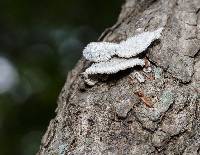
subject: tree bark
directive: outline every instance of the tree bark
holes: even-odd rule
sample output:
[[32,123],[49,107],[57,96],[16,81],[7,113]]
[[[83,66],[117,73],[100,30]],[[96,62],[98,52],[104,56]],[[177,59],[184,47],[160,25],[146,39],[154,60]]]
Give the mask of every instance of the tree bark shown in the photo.
[[[160,27],[164,27],[160,41],[155,42],[146,52],[146,57],[150,62],[152,71],[147,73],[140,68],[129,69],[118,73],[114,75],[110,75],[106,78],[98,77],[98,83],[91,87],[85,86],[80,74],[87,68],[90,63],[82,58],[68,76],[67,81],[63,88],[58,101],[57,116],[51,121],[47,130],[43,137],[38,155],[50,155],[59,154],[80,155],[84,154],[91,155],[109,154],[118,155],[126,154],[137,155],[165,155],[179,154],[190,155],[200,155],[200,51],[200,0],[127,0],[123,6],[117,22],[114,26],[106,30],[101,36],[99,40],[103,41],[118,42],[139,33],[146,31],[153,31]],[[136,70],[141,73],[145,78],[145,83],[140,83],[132,77],[132,73]],[[148,102],[153,105],[153,109],[146,106],[143,102]],[[138,92],[144,96],[138,95]]]

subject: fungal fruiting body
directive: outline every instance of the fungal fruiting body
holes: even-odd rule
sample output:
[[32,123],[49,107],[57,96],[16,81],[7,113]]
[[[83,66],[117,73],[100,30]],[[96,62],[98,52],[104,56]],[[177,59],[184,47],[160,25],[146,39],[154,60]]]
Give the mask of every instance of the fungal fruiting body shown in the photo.
[[144,32],[142,33],[129,38],[128,39],[117,44],[118,43],[100,42],[93,42],[87,45],[83,51],[83,56],[88,60],[94,62],[90,67],[85,70],[84,74],[88,75],[89,74],[111,74],[116,73],[121,70],[124,70],[128,68],[133,67],[138,65],[143,66],[145,65],[145,61],[142,59],[136,58],[134,57],[146,50],[151,44],[154,41],[160,37],[162,32],[163,28],[160,28],[156,30],[151,32]]
[[147,49],[151,44],[153,41],[158,40],[161,35],[161,31],[162,33],[163,28],[160,28],[152,32],[145,32],[137,35],[133,37],[128,38],[126,41],[122,41],[119,45],[119,47],[116,52],[118,57],[129,58],[137,55],[141,53]]
[[145,64],[143,59],[135,58],[126,59],[120,58],[113,58],[105,62],[100,62],[92,64],[90,67],[85,70],[85,74],[105,74],[103,73],[110,74],[116,73],[120,70],[124,70],[128,68],[130,68],[136,66],[144,66],[144,64]]
[[94,62],[98,62],[107,61],[112,58],[113,54],[114,56],[116,52],[119,47],[118,47],[119,45],[115,43],[103,42],[93,42],[89,44],[88,44],[83,51],[83,56],[88,60]]

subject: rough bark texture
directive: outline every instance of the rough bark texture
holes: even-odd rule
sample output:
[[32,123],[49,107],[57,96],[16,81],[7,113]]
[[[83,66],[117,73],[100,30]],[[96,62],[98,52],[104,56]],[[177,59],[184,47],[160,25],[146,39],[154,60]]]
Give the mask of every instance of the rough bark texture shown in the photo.
[[[109,76],[105,79],[99,77],[99,82],[92,87],[84,86],[83,81],[80,75],[89,64],[86,60],[81,59],[74,70],[68,76],[67,81],[60,95],[58,103],[57,116],[50,123],[47,131],[42,140],[41,146],[38,155],[50,155],[59,154],[80,155],[84,154],[91,155],[109,154],[118,155],[126,154],[137,155],[165,155],[181,154],[188,155],[196,155],[200,154],[200,51],[200,0],[127,0],[123,7],[117,23],[113,27],[106,30],[99,39],[105,41],[118,42],[141,32],[155,30],[160,27],[164,27],[162,36],[159,42],[155,42],[148,50],[146,55],[151,64],[152,72],[148,73],[144,73],[141,68],[128,69],[117,74]],[[131,77],[131,73],[136,70],[145,76],[146,80],[144,83],[140,83]],[[144,104],[142,98],[135,92],[141,92],[148,101],[153,104],[153,108],[149,108]]]

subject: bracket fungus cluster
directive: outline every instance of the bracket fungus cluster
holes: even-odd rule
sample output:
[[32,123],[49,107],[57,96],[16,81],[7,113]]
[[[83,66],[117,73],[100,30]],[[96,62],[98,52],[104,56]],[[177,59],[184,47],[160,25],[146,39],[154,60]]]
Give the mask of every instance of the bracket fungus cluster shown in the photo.
[[126,40],[119,43],[101,42],[93,42],[87,45],[83,51],[83,56],[88,60],[93,62],[93,63],[90,67],[85,70],[84,75],[95,74],[111,74],[116,73],[121,70],[123,70],[136,66],[142,66],[146,65],[144,59],[140,59],[136,56],[141,53],[147,49],[151,44],[154,41],[160,38],[163,28],[160,28],[156,30],[151,32],[150,31],[144,32],[142,33],[129,38]]

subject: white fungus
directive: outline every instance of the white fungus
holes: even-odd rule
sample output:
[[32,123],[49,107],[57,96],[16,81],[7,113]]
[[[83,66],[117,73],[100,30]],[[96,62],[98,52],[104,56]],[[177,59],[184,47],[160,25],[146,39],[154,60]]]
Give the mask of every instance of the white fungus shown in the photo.
[[103,42],[93,42],[89,44],[88,44],[83,51],[83,56],[88,60],[95,62],[107,61],[112,58],[112,56],[116,54],[116,52],[119,47],[119,45],[115,43]]
[[116,52],[116,55],[120,57],[129,58],[137,55],[141,53],[147,49],[151,44],[153,41],[158,40],[161,35],[161,31],[162,33],[163,28],[160,28],[152,32],[146,32],[136,35],[133,37],[128,38],[126,41],[122,41],[119,45],[120,45]]
[[151,32],[144,32],[142,33],[129,38],[125,41],[120,42],[119,44],[115,43],[103,42],[93,42],[87,45],[83,51],[83,56],[88,60],[95,62],[107,61],[116,55],[116,56],[124,58],[129,58],[137,55],[142,52],[146,50],[150,44],[161,36],[161,31],[162,33],[163,28],[160,28],[156,30]]
[[144,66],[145,64],[144,60],[143,59],[135,58],[126,59],[120,58],[113,58],[109,60],[110,61],[95,63],[90,66],[90,67],[86,69],[84,73],[87,74],[111,74],[116,73],[121,70],[125,70],[125,69],[140,65],[140,66]]
[[142,33],[129,38],[125,41],[121,41],[119,44],[115,43],[103,42],[93,42],[87,45],[83,51],[83,56],[88,60],[94,62],[90,67],[86,69],[84,73],[85,75],[94,74],[111,74],[116,73],[121,70],[123,70],[136,66],[144,66],[146,62],[142,59],[136,58],[132,58],[134,57],[146,50],[151,44],[154,41],[160,37],[162,32],[163,28],[160,28],[156,30],[151,32],[144,32]]

